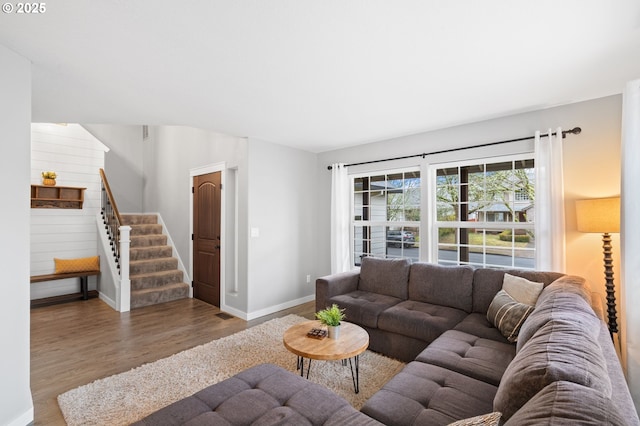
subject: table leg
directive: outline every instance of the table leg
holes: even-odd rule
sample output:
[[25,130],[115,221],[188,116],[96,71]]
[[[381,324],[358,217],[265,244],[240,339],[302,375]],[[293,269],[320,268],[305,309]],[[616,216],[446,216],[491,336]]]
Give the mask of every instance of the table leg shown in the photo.
[[[301,377],[304,377],[304,357],[298,356],[297,357],[297,370],[300,370],[300,373]],[[310,369],[311,363],[311,359],[310,357],[307,367],[307,372],[306,377],[308,380],[309,376]]]
[[80,279],[80,284],[82,296],[83,300],[88,300],[88,276],[81,276]]
[[[359,392],[359,355],[356,355],[353,359],[353,364],[352,362],[352,358],[349,358],[349,364],[351,371],[352,375],[352,379],[354,386],[354,390],[357,395]],[[354,372],[354,363],[355,365],[355,375]]]

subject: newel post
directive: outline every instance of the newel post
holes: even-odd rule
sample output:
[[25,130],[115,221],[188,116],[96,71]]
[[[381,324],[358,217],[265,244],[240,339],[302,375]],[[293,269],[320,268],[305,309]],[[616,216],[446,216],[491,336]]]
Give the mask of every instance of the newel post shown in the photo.
[[119,312],[126,312],[130,311],[130,296],[131,292],[129,275],[130,255],[130,236],[131,226],[122,226],[119,228],[120,238],[120,248],[119,252],[120,256],[120,301]]

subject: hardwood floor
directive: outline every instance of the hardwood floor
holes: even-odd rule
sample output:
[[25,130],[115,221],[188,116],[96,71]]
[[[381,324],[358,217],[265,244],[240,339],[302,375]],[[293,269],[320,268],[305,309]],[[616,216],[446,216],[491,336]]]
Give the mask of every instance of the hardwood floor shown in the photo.
[[248,322],[235,317],[226,320],[217,316],[219,309],[196,299],[185,299],[137,309],[127,313],[116,312],[98,298],[89,300],[31,309],[31,388],[34,406],[35,425],[66,425],[56,400],[58,395],[74,388],[108,376],[126,371],[145,363],[152,362],[189,348],[232,334],[273,318],[292,313],[311,319],[314,314],[314,301]]

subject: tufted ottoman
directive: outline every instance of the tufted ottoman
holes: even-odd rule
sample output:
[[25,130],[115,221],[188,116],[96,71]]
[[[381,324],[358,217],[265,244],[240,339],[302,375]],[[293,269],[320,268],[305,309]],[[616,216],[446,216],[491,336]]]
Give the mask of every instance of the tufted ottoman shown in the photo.
[[228,379],[208,387],[191,396],[178,401],[153,413],[136,423],[137,426],[180,425],[298,425],[381,425],[376,421],[356,410],[344,399],[322,386],[314,383],[272,364],[263,364],[248,369]]
[[389,425],[446,425],[461,419],[476,416],[480,413],[489,413],[493,411],[493,400],[497,390],[496,386],[441,367],[417,361],[412,361],[387,383],[364,404],[362,412]]

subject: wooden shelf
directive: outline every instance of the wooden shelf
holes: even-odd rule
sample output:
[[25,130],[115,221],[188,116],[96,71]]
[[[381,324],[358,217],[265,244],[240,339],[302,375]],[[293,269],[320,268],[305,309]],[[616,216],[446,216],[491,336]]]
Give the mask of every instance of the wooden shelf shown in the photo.
[[77,209],[82,209],[84,200],[84,192],[85,188],[60,186],[31,185],[31,208],[54,208]]

